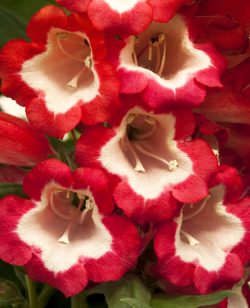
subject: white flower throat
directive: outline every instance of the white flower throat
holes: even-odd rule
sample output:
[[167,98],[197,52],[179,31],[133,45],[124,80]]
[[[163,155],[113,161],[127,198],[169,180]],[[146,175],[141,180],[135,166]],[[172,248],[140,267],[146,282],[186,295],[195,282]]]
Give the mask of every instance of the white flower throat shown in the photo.
[[[50,197],[50,206],[52,210],[56,215],[64,220],[70,221],[69,222],[65,230],[61,236],[58,240],[58,242],[66,244],[70,244],[70,238],[73,232],[76,225],[79,224],[83,224],[88,214],[94,207],[94,202],[87,196],[82,193],[64,189],[57,189],[52,191]],[[65,212],[63,207],[60,204],[66,201],[66,207],[70,207],[70,211]]]
[[[137,66],[141,66],[151,70],[152,71],[161,77],[162,77],[166,63],[167,55],[167,38],[165,33],[156,33],[150,37],[146,43],[141,49],[137,48],[136,47],[136,52],[134,48],[133,56],[133,60],[134,62]],[[135,37],[135,45],[138,43],[139,39]]]
[[[192,203],[188,205],[188,204],[184,206],[184,209],[188,209],[188,211],[183,211],[183,215],[182,222],[188,221],[200,214],[203,210],[211,198],[211,194],[204,198],[201,203],[199,202],[195,204]],[[200,244],[200,242],[191,235],[182,229],[181,229],[180,233],[183,239],[191,246],[196,246]]]
[[[67,83],[67,87],[68,86],[72,88],[76,88],[78,87],[78,83],[81,77],[85,72],[86,74],[88,69],[90,72],[93,64],[92,62],[91,51],[90,46],[88,40],[85,38],[69,32],[58,32],[56,33],[57,43],[59,48],[63,55],[70,59],[74,61],[79,62],[83,65],[79,72],[77,72],[75,76]],[[63,42],[67,40],[68,41],[78,38],[81,42],[82,40],[82,47],[80,44],[79,47],[80,51],[84,54],[85,54],[83,57],[79,56],[79,57],[74,55],[69,49],[69,52],[63,44]]]
[[[175,170],[178,166],[178,162],[175,160],[171,160],[169,161],[145,148],[140,142],[141,141],[146,140],[152,137],[156,133],[158,124],[156,120],[152,117],[147,115],[139,114],[130,114],[126,120],[126,131],[124,136],[121,140],[121,146],[124,151],[129,153],[130,157],[132,157],[133,163],[134,164],[133,169],[138,172],[142,173],[146,172],[144,165],[138,154],[141,154],[145,156],[160,162],[167,167],[169,171]],[[138,122],[143,127],[147,126],[147,131],[141,130],[138,126]]]

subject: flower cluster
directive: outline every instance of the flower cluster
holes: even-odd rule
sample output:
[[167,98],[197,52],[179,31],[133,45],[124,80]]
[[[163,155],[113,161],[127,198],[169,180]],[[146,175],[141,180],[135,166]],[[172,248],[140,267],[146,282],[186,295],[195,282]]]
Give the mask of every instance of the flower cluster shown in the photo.
[[[0,258],[13,265],[23,266],[30,277],[59,289],[67,296],[73,296],[91,284],[119,279],[128,271],[136,272],[139,258],[145,275],[156,280],[163,291],[181,294],[205,294],[219,290],[237,288],[245,275],[247,282],[246,268],[250,261],[250,230],[249,163],[250,149],[246,142],[249,137],[250,110],[249,73],[250,63],[248,39],[250,8],[248,4],[245,16],[234,10],[229,1],[205,1],[201,3],[184,0],[132,0],[128,1],[98,0],[57,0],[69,13],[57,6],[50,5],[43,8],[31,18],[27,30],[28,41],[17,39],[9,41],[2,49],[0,55],[1,92],[26,108],[28,122],[0,112],[1,175],[0,181],[22,183],[26,198],[10,195],[0,200],[0,231],[1,235]],[[79,135],[73,155],[64,161],[50,140],[61,139],[71,131]],[[234,306],[228,300],[221,303],[220,307],[248,307],[245,298],[234,295]]]

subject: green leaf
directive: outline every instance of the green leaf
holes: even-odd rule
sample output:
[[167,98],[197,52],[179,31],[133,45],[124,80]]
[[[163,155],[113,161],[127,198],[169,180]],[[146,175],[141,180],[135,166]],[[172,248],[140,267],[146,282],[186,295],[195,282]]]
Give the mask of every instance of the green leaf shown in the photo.
[[215,304],[221,302],[221,301],[234,293],[233,291],[222,291],[218,292],[207,295],[188,296],[170,297],[166,295],[161,294],[153,296],[151,303],[151,307],[154,308],[165,308],[163,307],[172,308],[195,308],[203,306],[207,306]]
[[60,140],[53,137],[48,137],[49,141],[53,148],[57,153],[58,159],[69,165],[69,167],[73,170],[75,170],[77,167],[74,161],[75,149],[76,144],[74,140],[73,139],[69,139],[65,141]]
[[122,302],[123,302],[127,303],[131,308],[150,308],[152,307],[147,304],[143,303],[136,299],[130,298],[123,298],[119,300]]
[[15,266],[14,269],[16,276],[22,284],[24,288],[26,288],[25,273],[24,269],[21,267]]
[[18,38],[26,38],[25,27],[26,29],[26,23],[20,19],[11,12],[5,9],[1,8],[0,9],[0,46],[2,46],[11,39]]
[[[143,284],[139,279],[139,278],[133,275],[127,275],[119,281],[115,282],[109,282],[101,284],[95,287],[90,290],[88,290],[87,295],[92,294],[99,293],[104,294],[107,303],[109,308],[129,308],[133,307],[138,308],[138,303],[140,308],[148,308],[151,300],[151,295],[149,291]],[[132,303],[135,306],[131,306]]]
[[26,196],[23,191],[22,189],[22,185],[13,183],[0,183],[0,199],[10,194],[12,194],[16,195],[20,197],[24,197]]
[[28,304],[21,294],[19,290],[14,283],[11,282],[7,280],[1,279],[0,280],[0,307],[7,307],[9,306],[15,308],[28,308]]
[[54,4],[52,0],[0,0],[0,6],[5,8],[12,12],[17,16],[18,16],[22,19],[27,20],[36,12],[44,6],[48,4]]

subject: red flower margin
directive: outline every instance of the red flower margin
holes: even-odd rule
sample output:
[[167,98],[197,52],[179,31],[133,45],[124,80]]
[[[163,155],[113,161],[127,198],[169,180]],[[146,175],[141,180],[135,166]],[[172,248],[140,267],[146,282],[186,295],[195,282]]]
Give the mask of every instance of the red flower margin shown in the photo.
[[49,155],[53,155],[53,152],[51,148],[47,139],[41,133],[37,131],[28,123],[18,118],[8,114],[0,112],[0,149],[1,147],[0,156],[0,164],[9,164],[15,166],[32,166],[41,161],[48,158]]
[[76,13],[68,16],[60,9],[54,6],[46,6],[31,18],[27,31],[27,35],[31,39],[30,43],[20,39],[10,41],[3,48],[0,55],[0,75],[2,79],[2,92],[16,100],[20,104],[26,106],[26,113],[31,123],[41,131],[60,138],[67,132],[76,126],[80,120],[87,124],[93,124],[107,120],[113,112],[118,100],[119,85],[113,68],[105,61],[106,53],[106,45],[103,35],[94,28],[87,17]]
[[154,245],[156,254],[158,258],[158,262],[154,269],[155,273],[162,278],[180,287],[189,286],[194,286],[199,293],[205,293],[223,288],[230,288],[243,277],[244,266],[250,261],[250,250],[248,246],[250,238],[250,198],[246,198],[240,199],[243,185],[237,171],[230,167],[222,166],[216,176],[211,183],[209,195],[199,202],[195,204],[184,204],[181,210],[172,222],[164,223],[159,229],[156,235]]
[[176,209],[176,199],[183,202],[194,202],[206,196],[208,192],[206,182],[212,173],[217,171],[217,160],[210,147],[202,140],[185,141],[194,131],[194,118],[189,110],[173,111],[162,113],[156,113],[145,107],[137,100],[125,98],[127,106],[111,121],[112,128],[107,128],[102,126],[86,127],[84,133],[79,140],[76,151],[76,159],[80,165],[96,167],[105,169],[109,174],[115,187],[114,194],[118,207],[122,208],[125,214],[139,222],[164,220],[172,216]]
[[118,0],[57,0],[58,3],[73,11],[82,12],[87,12],[90,19],[97,29],[112,32],[118,34],[137,34],[143,31],[153,21],[166,22],[173,17],[176,12],[181,6],[190,1],[186,0],[132,0],[128,1]]
[[154,109],[178,105],[187,106],[199,106],[204,99],[206,94],[206,86],[211,87],[221,87],[220,76],[225,67],[225,59],[209,44],[195,44],[194,31],[193,26],[189,17],[182,14],[177,14],[167,23],[152,22],[148,28],[136,37],[131,36],[124,40],[108,43],[114,47],[111,51],[110,59],[117,68],[121,83],[121,93],[128,94],[140,93],[144,100]]
[[85,288],[89,280],[96,282],[101,282],[109,280],[118,280],[129,269],[134,266],[140,252],[141,242],[136,228],[128,219],[112,214],[114,207],[107,177],[100,170],[84,168],[77,169],[72,173],[67,165],[54,159],[43,162],[36,166],[24,179],[24,189],[32,200],[27,200],[14,196],[8,196],[0,201],[0,228],[2,236],[2,241],[0,249],[0,258],[6,262],[16,265],[24,266],[29,276],[35,280],[50,284],[64,293],[67,297],[72,296]]

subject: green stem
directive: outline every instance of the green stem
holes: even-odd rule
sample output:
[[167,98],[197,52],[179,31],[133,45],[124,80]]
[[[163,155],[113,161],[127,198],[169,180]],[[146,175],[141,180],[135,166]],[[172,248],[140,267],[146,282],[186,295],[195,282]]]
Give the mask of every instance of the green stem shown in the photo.
[[35,283],[26,275],[25,274],[25,279],[27,287],[28,294],[29,300],[30,308],[37,308],[37,295]]
[[88,308],[88,304],[85,296],[83,293],[80,293],[72,297],[71,298],[71,308]]
[[40,308],[44,308],[47,304],[49,300],[49,299],[55,290],[51,287],[47,285],[45,285],[42,290],[38,297],[38,303],[37,307]]

